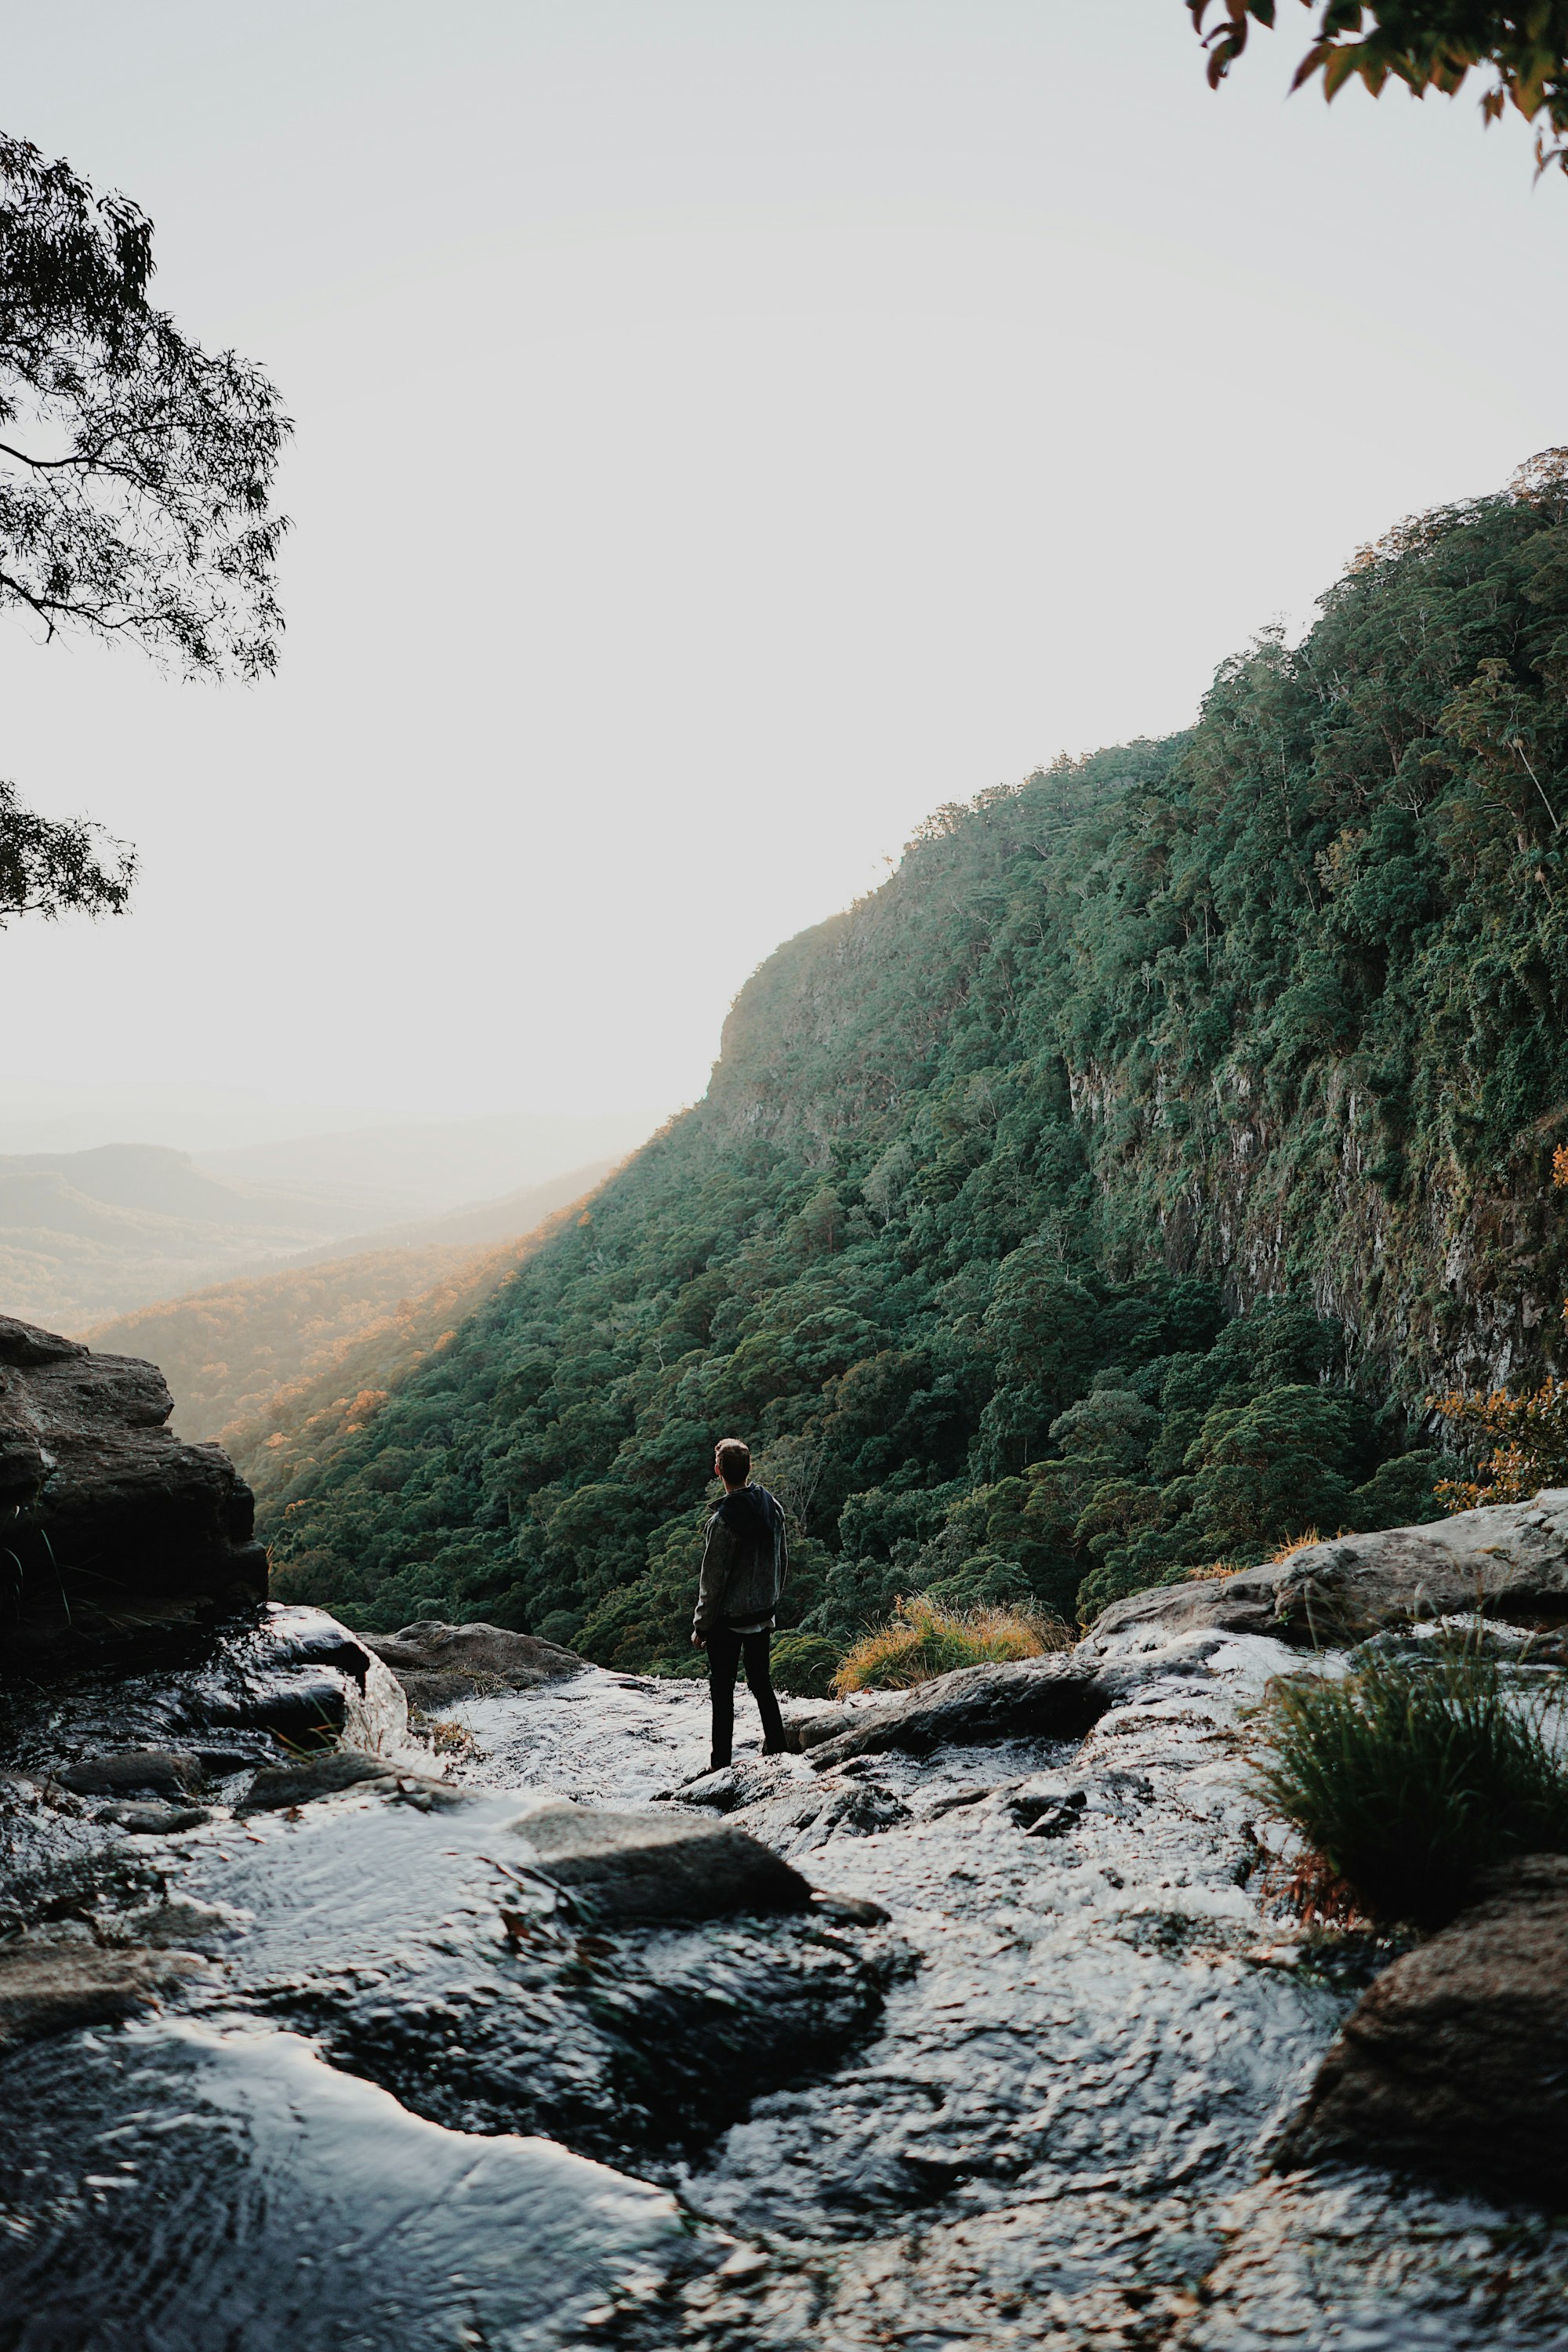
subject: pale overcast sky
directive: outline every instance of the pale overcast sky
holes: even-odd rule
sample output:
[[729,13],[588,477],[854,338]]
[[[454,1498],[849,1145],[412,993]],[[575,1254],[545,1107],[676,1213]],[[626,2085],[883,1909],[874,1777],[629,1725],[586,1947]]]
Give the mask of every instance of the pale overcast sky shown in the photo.
[[1523,127],[1480,130],[1474,102],[1283,95],[1310,20],[1295,6],[1213,95],[1181,0],[268,0],[264,7],[204,0],[7,0],[5,126],[142,203],[157,223],[158,295],[193,334],[265,362],[299,425],[285,476],[287,637],[279,677],[257,688],[181,686],[127,651],[35,644],[19,618],[0,620],[0,772],[51,813],[89,812],[141,846],[144,874],[128,918],[5,933],[0,1079],[240,1087],[321,1112],[663,1111],[701,1093],[728,1001],[773,945],[869,887],[925,813],[1053,757],[1188,721],[1216,662],[1275,616],[1298,628],[1352,550],[1412,509],[1493,489],[1534,449],[1568,437],[1568,184],[1533,184]]

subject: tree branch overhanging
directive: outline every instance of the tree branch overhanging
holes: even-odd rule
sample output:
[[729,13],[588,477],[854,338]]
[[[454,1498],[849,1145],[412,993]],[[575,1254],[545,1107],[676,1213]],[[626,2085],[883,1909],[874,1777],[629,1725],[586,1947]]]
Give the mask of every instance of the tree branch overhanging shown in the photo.
[[[1375,97],[1394,79],[1420,98],[1430,89],[1452,97],[1474,71],[1486,78],[1479,102],[1484,121],[1491,122],[1511,107],[1534,126],[1538,173],[1553,165],[1568,173],[1568,0],[1515,0],[1515,5],[1493,5],[1493,0],[1301,0],[1301,5],[1318,10],[1317,25],[1293,79],[1293,89],[1319,78],[1328,100],[1353,79]],[[1253,26],[1275,28],[1278,0],[1183,0],[1205,49],[1209,85],[1216,89],[1246,49]]]

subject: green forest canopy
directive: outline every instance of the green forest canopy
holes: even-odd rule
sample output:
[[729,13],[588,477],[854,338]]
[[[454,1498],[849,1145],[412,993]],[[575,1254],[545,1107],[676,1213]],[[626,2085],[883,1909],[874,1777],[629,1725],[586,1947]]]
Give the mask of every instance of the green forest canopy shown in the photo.
[[367,1422],[279,1495],[268,1515],[277,1589],[383,1628],[427,1613],[527,1626],[627,1668],[680,1664],[707,1463],[717,1435],[744,1433],[796,1528],[793,1620],[841,1643],[914,1588],[959,1602],[1023,1596],[1088,1618],[1110,1598],[1215,1561],[1253,1562],[1310,1528],[1376,1528],[1431,1516],[1440,1464],[1423,1431],[1425,1393],[1443,1382],[1544,1367],[1566,1268],[1552,1148],[1567,1132],[1568,451],[1525,467],[1507,493],[1411,520],[1352,563],[1299,648],[1270,634],[1222,666],[1193,729],[1057,766],[931,818],[882,890],[777,950],[736,1000],[707,1097],[655,1139]]

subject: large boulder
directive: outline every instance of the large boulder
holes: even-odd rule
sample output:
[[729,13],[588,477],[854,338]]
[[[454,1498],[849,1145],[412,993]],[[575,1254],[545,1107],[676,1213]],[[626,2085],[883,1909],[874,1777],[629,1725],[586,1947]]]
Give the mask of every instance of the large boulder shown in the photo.
[[1086,1662],[1077,1654],[1057,1654],[1024,1662],[964,1667],[921,1684],[859,1719],[852,1727],[811,1747],[808,1760],[815,1769],[826,1769],[853,1757],[894,1751],[921,1755],[944,1745],[972,1745],[1015,1738],[1073,1739],[1083,1737],[1122,1693],[1120,1685],[1097,1675],[1093,1661]]
[[1568,2200],[1568,1856],[1530,1857],[1494,1876],[1488,1899],[1391,1965],[1365,1993],[1319,2070],[1307,2101],[1278,2147],[1275,2163],[1283,2169],[1336,2158],[1382,2160],[1447,2176],[1469,2185],[1521,2192],[1562,2209]]
[[433,1620],[413,1623],[390,1635],[362,1637],[372,1651],[397,1675],[414,1706],[426,1710],[502,1689],[525,1690],[584,1672],[588,1662],[570,1651],[540,1637],[479,1622],[455,1625]]
[[1094,1623],[1093,1640],[1143,1628],[1162,1635],[1200,1628],[1268,1635],[1310,1647],[1358,1643],[1387,1627],[1479,1608],[1488,1615],[1525,1622],[1568,1618],[1568,1489],[1552,1489],[1523,1504],[1484,1507],[1417,1527],[1332,1539],[1303,1548],[1282,1560],[1230,1575],[1161,1586],[1110,1605]]
[[128,1649],[178,1630],[207,1625],[253,1609],[266,1598],[267,1555],[253,1538],[253,1497],[219,1446],[185,1444],[165,1427],[173,1402],[157,1367],[137,1359],[93,1353],[84,1345],[0,1317],[0,1519],[11,1568],[3,1591],[5,1662],[26,1671]]
[[599,1925],[708,1919],[746,1914],[804,1910],[813,1899],[810,1885],[769,1847],[728,1823],[653,1809],[586,1809],[563,1798],[541,1802],[511,1825],[534,1874],[565,1896],[570,1907]]

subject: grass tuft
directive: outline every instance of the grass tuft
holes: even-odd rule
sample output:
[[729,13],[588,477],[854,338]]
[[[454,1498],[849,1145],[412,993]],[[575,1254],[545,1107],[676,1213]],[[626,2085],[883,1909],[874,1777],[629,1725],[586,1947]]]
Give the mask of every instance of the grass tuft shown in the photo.
[[771,1674],[775,1688],[786,1694],[805,1698],[823,1698],[830,1695],[842,1654],[842,1645],[821,1635],[788,1632],[774,1638],[771,1653]]
[[1561,1676],[1522,1682],[1487,1654],[1479,1629],[1457,1642],[1423,1643],[1425,1654],[1373,1654],[1342,1680],[1290,1677],[1272,1684],[1259,1712],[1260,1748],[1254,1769],[1255,1791],[1300,1832],[1324,1885],[1338,1881],[1371,1918],[1436,1927],[1464,1906],[1483,1867],[1525,1852],[1568,1852],[1568,1768],[1558,1746],[1568,1694]]
[[837,1691],[905,1688],[961,1667],[985,1663],[1022,1660],[1071,1645],[1075,1636],[1059,1620],[1026,1608],[991,1606],[962,1611],[946,1608],[924,1593],[900,1598],[888,1624],[858,1642],[843,1659],[834,1682]]

